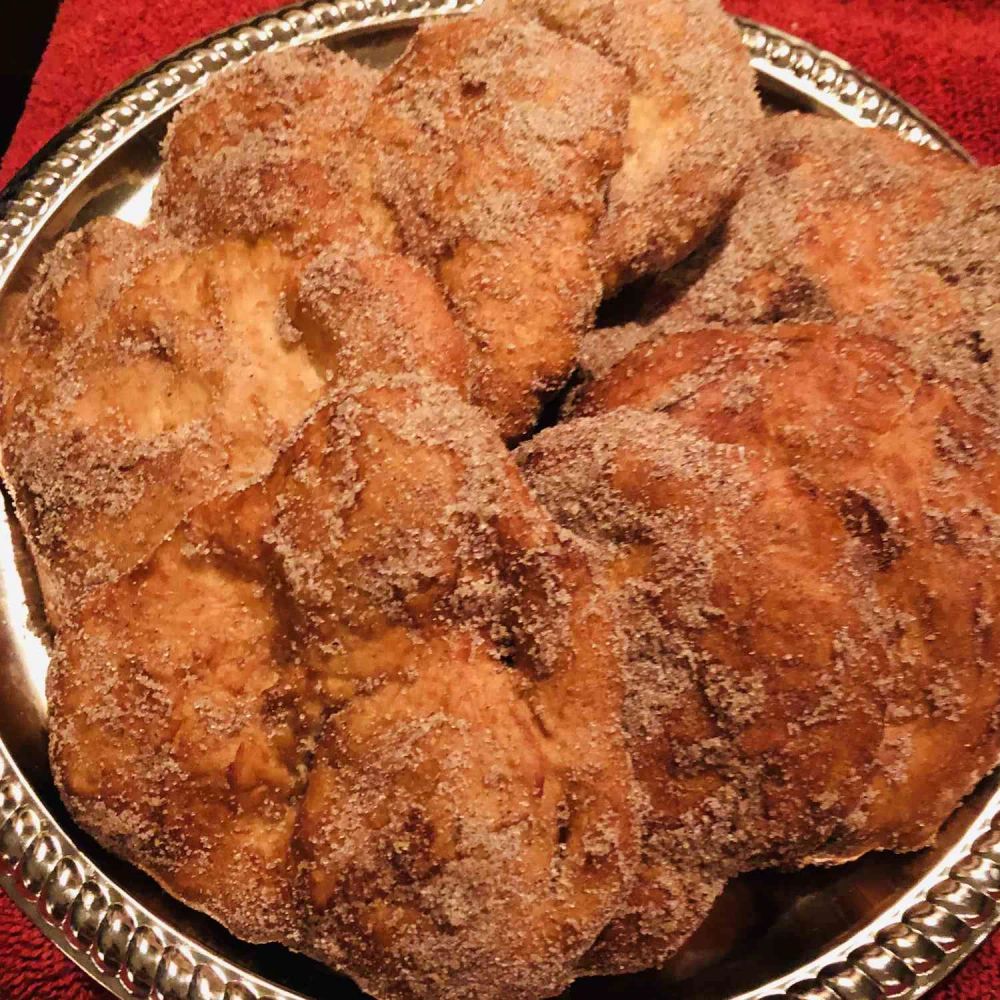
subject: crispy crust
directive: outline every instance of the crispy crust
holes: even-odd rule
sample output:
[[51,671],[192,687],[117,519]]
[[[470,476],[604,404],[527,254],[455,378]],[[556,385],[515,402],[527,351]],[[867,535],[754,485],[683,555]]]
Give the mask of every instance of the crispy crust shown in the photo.
[[557,992],[572,979],[574,963],[614,913],[631,880],[634,849],[630,768],[620,729],[621,683],[609,637],[608,606],[582,551],[535,506],[488,421],[447,388],[413,376],[342,389],[308,422],[267,479],[233,497],[204,504],[133,574],[96,592],[61,629],[50,691],[53,772],[76,818],[102,842],[152,873],[165,887],[252,940],[279,940],[337,966],[381,997],[532,997]]

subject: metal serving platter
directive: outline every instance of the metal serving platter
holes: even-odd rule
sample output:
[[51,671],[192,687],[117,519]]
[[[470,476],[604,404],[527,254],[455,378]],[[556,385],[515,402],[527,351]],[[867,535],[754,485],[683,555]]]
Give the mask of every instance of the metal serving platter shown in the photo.
[[[910,856],[872,855],[845,866],[792,873],[756,873],[732,882],[703,928],[668,968],[635,976],[580,981],[566,995],[574,1000],[623,997],[662,1000],[908,1000],[922,995],[967,956],[1000,921],[1000,777],[987,778],[948,824],[937,847]],[[151,996],[168,1000],[346,1000],[362,995],[347,979],[276,946],[251,946],[238,941],[217,924],[168,897],[150,879],[100,849],[71,823],[54,790],[47,763],[44,683],[48,658],[33,572],[8,502],[0,517],[0,884],[52,942],[117,997]],[[0,196],[0,331],[6,302],[26,286],[41,254],[64,233],[100,214],[142,223],[158,172],[158,147],[171,110],[223,69],[262,52],[321,39],[375,65],[387,65],[401,51],[412,28],[421,18],[461,14],[475,7],[475,0],[346,0],[308,3],[236,26],[172,57],[120,88],[50,143]],[[764,95],[779,108],[795,107],[843,117],[859,126],[891,128],[907,139],[969,160],[963,149],[924,117],[831,53],[763,25],[738,22]]]

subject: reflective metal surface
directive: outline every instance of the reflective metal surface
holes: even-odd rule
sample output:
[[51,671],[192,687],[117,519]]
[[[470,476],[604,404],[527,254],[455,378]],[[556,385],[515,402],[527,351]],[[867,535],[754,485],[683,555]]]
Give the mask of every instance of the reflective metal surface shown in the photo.
[[[567,994],[576,1000],[639,996],[670,1000],[875,1000],[919,997],[968,954],[1000,919],[1000,790],[990,777],[951,820],[937,847],[911,856],[871,855],[847,866],[790,873],[757,873],[733,882],[696,936],[666,969],[636,976],[580,981]],[[181,1000],[244,1000],[359,997],[351,982],[279,947],[246,945],[204,916],[174,901],[145,876],[101,850],[69,820],[53,788],[47,764],[44,684],[48,653],[34,576],[10,507],[0,517],[0,884],[54,943],[118,997],[151,996]],[[262,51],[323,38],[374,65],[386,65],[401,51],[412,24],[421,17],[460,13],[476,5],[448,0],[361,0],[311,3],[232,28],[172,58],[126,85],[52,142],[8,187],[0,213],[0,321],[24,288],[41,254],[63,234],[98,215],[113,214],[138,224],[144,220],[158,172],[158,148],[170,111],[220,70]],[[861,126],[895,129],[906,138],[968,159],[964,151],[926,119],[834,56],[770,28],[742,20],[743,36],[762,88],[777,103],[841,116]]]

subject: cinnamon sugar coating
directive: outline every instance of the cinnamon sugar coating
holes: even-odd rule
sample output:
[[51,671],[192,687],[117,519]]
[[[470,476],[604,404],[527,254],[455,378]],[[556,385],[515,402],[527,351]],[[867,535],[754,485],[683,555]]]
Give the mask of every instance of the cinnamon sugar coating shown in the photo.
[[153,218],[179,237],[199,241],[236,237],[254,240],[267,237],[297,256],[309,254],[328,245],[365,241],[382,250],[398,250],[395,225],[388,210],[372,189],[372,170],[376,152],[360,129],[379,73],[342,53],[334,53],[318,43],[261,55],[218,76],[204,90],[187,101],[172,118],[162,150],[163,165],[152,208]]
[[991,351],[1000,339],[1000,223],[1000,169],[972,167],[951,156],[918,147],[883,129],[860,129],[842,121],[791,112],[769,118],[762,127],[762,159],[723,229],[688,261],[666,277],[650,298],[649,315],[665,311],[664,321],[676,328],[711,323],[735,324],[864,316],[905,336],[911,321],[979,339]]
[[195,504],[248,483],[269,469],[280,447],[330,381],[372,370],[422,370],[465,391],[467,343],[450,319],[429,276],[409,261],[385,255],[350,257],[335,247],[303,268],[267,240],[253,245],[231,239],[193,249],[178,240],[103,218],[64,239],[47,258],[10,332],[4,358],[0,437],[5,475],[34,553],[50,617],[56,620],[85,589],[127,571],[148,555]]
[[310,419],[266,479],[236,495],[203,504],[131,575],[94,592],[62,627],[50,686],[53,772],[76,818],[102,842],[147,870],[169,890],[252,940],[279,940],[347,971],[366,989],[381,997],[534,997],[559,991],[574,976],[573,964],[616,910],[632,878],[635,845],[631,774],[619,724],[622,693],[605,598],[578,543],[561,532],[532,500],[488,420],[439,383],[408,375],[340,389]]
[[610,291],[645,274],[663,271],[694,250],[733,204],[758,153],[758,130],[762,117],[751,67],[736,26],[715,0],[654,0],[640,4],[629,0],[500,0],[504,8],[535,18],[560,35],[587,45],[625,73],[630,91],[624,160],[609,184],[607,209],[600,222],[596,250],[605,288]]
[[305,256],[332,242],[367,241],[384,250],[402,247],[433,270],[455,316],[477,345],[473,358],[476,401],[492,412],[507,439],[529,432],[542,401],[561,387],[571,372],[581,336],[589,329],[602,290],[671,266],[709,232],[737,195],[755,150],[759,109],[749,64],[734,27],[713,0],[660,0],[650,4],[519,1],[493,4],[486,15],[425,26],[379,84],[378,73],[317,45],[264,56],[222,75],[174,116],[164,147],[164,168],[153,206],[154,218],[185,239],[269,237],[293,254]]
[[[790,113],[763,121],[737,31],[713,0],[490,0],[482,14],[426,24],[384,75],[319,45],[262,55],[218,76],[171,120],[149,229],[102,219],[61,240],[27,294],[1,304],[0,458],[33,552],[57,644],[49,680],[52,772],[75,819],[101,842],[249,941],[283,943],[345,972],[384,1000],[528,1000],[560,992],[577,976],[638,971],[668,959],[701,923],[728,879],[754,868],[842,862],[874,849],[913,850],[930,842],[960,799],[1000,757],[1000,675],[997,668],[999,176],[914,147],[887,133]],[[595,331],[600,298],[643,276],[653,289],[636,324]],[[575,373],[583,371],[556,424],[508,453]]]
[[989,367],[966,348],[939,338],[935,356],[866,327],[784,323],[775,326],[668,333],[641,345],[582,392],[574,412],[586,415],[544,432],[521,449],[520,461],[533,491],[562,525],[588,538],[607,568],[629,635],[626,713],[637,774],[669,805],[654,821],[668,820],[672,850],[679,843],[696,858],[718,854],[734,868],[842,861],[873,849],[913,850],[932,842],[942,822],[1000,756],[1000,677],[996,631],[1000,465],[997,388]]
[[[879,716],[864,687],[874,648],[851,604],[854,583],[838,564],[841,553],[823,540],[837,529],[836,514],[802,505],[792,473],[751,448],[690,430],[670,415],[622,410],[553,427],[520,448],[519,461],[534,492],[561,524],[589,539],[606,572],[627,646],[625,722],[637,778],[651,803],[643,838],[643,866],[624,915],[607,928],[583,966],[597,972],[634,971],[658,964],[671,955],[697,925],[726,877],[765,863],[795,864],[818,852],[861,804],[872,775],[881,732]],[[678,903],[669,889],[679,869],[693,885]],[[678,908],[692,917],[678,927]]]
[[508,439],[524,434],[534,423],[541,397],[563,385],[573,367],[580,335],[589,327],[602,292],[590,245],[602,214],[608,180],[621,164],[628,92],[623,74],[585,46],[562,38],[532,22],[521,23],[513,18],[476,16],[421,27],[404,55],[391,67],[376,90],[367,127],[379,148],[376,187],[394,210],[406,250],[426,263],[435,273],[458,322],[468,331],[480,349],[474,399],[495,416]]

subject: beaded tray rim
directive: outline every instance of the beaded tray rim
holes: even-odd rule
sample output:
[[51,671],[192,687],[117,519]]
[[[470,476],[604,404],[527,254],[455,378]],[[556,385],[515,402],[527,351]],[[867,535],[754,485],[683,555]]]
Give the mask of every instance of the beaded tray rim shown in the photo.
[[[118,998],[153,996],[165,1000],[308,1000],[229,962],[142,906],[96,866],[52,817],[0,738],[0,887],[60,950]],[[123,85],[52,140],[0,193],[0,293],[33,239],[76,186],[131,136],[205,85],[217,73],[262,51],[415,23],[425,17],[459,14],[476,8],[479,0],[317,0],[242,22],[177,53]],[[966,832],[934,868],[872,922],[810,963],[733,1000],[914,1000],[943,979],[1000,923],[1000,791],[994,791]],[[864,127],[883,127],[899,132],[904,139],[972,161],[968,153],[930,120],[840,58],[791,35],[747,19],[736,18],[753,66],[766,85],[792,92],[817,107]]]

